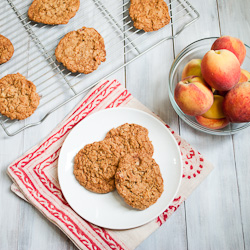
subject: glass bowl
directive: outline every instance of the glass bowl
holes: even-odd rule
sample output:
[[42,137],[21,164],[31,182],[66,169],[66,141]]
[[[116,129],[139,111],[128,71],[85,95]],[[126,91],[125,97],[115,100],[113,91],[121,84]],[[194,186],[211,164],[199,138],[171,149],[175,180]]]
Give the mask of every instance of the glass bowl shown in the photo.
[[[169,95],[171,103],[174,109],[181,119],[193,128],[206,133],[216,135],[229,135],[234,134],[245,129],[250,126],[250,122],[246,123],[231,123],[225,127],[217,130],[211,129],[204,127],[198,123],[195,119],[195,117],[184,114],[175,101],[174,96],[174,91],[177,84],[181,79],[182,72],[185,66],[190,60],[198,58],[202,59],[205,54],[210,50],[213,43],[218,37],[208,37],[210,38],[205,38],[194,42],[189,45],[180,52],[174,61],[171,67],[169,75]],[[246,44],[246,57],[241,67],[242,68],[250,72],[250,47]]]

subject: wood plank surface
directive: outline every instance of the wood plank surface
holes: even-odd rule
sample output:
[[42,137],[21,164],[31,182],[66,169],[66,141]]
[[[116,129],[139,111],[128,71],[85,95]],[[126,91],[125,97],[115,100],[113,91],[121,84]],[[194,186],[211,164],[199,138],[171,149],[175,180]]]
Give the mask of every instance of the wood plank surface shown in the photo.
[[[234,149],[235,165],[237,180],[237,185],[239,196],[239,202],[242,227],[244,242],[244,248],[242,247],[241,249],[250,249],[250,217],[249,213],[250,209],[250,201],[249,197],[250,193],[250,169],[249,165],[250,155],[249,156],[250,148],[249,140],[250,136],[250,130],[246,128],[246,130],[233,136],[232,140]],[[222,34],[237,37],[242,40],[245,44],[250,45],[250,38],[249,34],[250,28],[250,17],[249,13],[250,7],[250,1],[240,1],[240,3],[232,0],[227,1],[223,0],[218,0],[218,4],[220,21],[220,25]],[[250,69],[250,65],[247,65],[248,69]]]
[[[244,245],[239,200],[239,195],[237,185],[237,178],[235,168],[234,149],[231,136],[217,136],[207,135],[201,132],[196,131],[188,126],[183,122],[181,122],[181,136],[198,149],[206,157],[215,165],[215,169],[210,175],[190,197],[186,202],[187,233],[188,239],[188,249],[244,249]],[[175,41],[175,48],[177,53],[188,44],[198,39],[213,36],[220,36],[220,31],[219,12],[216,1],[191,1],[201,14],[200,20],[191,27],[183,32]],[[224,8],[227,8],[228,4],[224,4]]]

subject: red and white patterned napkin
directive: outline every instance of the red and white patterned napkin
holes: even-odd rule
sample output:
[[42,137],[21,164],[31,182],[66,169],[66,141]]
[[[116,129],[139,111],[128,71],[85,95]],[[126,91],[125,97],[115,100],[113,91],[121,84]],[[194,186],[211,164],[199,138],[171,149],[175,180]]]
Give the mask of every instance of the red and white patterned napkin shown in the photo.
[[77,107],[56,128],[44,141],[34,147],[14,162],[8,168],[8,173],[14,183],[11,188],[13,192],[33,205],[48,219],[62,230],[72,241],[79,249],[89,249],[93,250],[112,249],[134,249],[155,230],[160,227],[211,171],[213,167],[199,152],[194,149],[184,140],[166,125],[170,130],[174,136],[180,148],[183,161],[183,176],[181,185],[178,193],[171,205],[157,218],[149,223],[138,228],[126,230],[107,230],[94,225],[86,221],[73,211],[64,198],[59,185],[57,175],[57,163],[61,147],[66,137],[73,127],[90,114],[102,109],[120,107],[129,107],[145,111],[153,115],[154,114],[134,98],[117,80],[100,83],[88,93]]

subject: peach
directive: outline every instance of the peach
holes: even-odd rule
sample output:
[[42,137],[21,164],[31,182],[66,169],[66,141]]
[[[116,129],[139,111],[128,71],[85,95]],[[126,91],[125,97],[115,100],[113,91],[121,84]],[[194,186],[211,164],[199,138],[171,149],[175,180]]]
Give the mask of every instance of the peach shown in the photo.
[[214,119],[218,119],[225,118],[225,114],[223,113],[222,104],[224,100],[224,97],[219,95],[214,95],[214,100],[213,104],[209,110],[205,113],[202,116],[206,118]]
[[[241,69],[241,73],[245,75],[248,79],[249,81],[250,79],[250,74],[247,70]],[[246,81],[247,81],[247,80],[246,79]]]
[[235,86],[234,88],[229,91],[225,97],[223,104],[223,109],[224,113],[230,122],[236,122],[234,123],[245,122],[250,122],[250,82],[243,82],[245,83],[240,83]]
[[198,123],[207,128],[212,129],[218,129],[226,127],[229,123],[229,122],[226,118],[218,119],[212,119],[201,116],[196,116],[195,118]]
[[[250,75],[249,72],[248,72],[245,70],[241,69],[241,73],[240,78],[238,83],[245,82],[249,80],[250,79]],[[230,91],[218,91],[219,95],[224,96]],[[249,73],[249,77],[248,79],[248,75]]]
[[248,78],[247,73],[249,72],[245,73],[243,69],[241,69],[241,73],[240,78],[238,83],[244,82],[248,81]]
[[182,80],[187,77],[190,76],[197,76],[202,77],[201,72],[201,59],[193,59],[187,63],[184,68],[182,74]]
[[206,84],[206,83],[203,78],[199,76],[198,76],[193,75],[189,76],[181,80],[183,81],[188,80],[186,81],[197,82],[203,83],[202,84],[210,89],[210,86]]
[[201,67],[202,76],[207,83],[213,88],[220,91],[225,91],[229,90],[236,84],[237,84],[240,78],[241,71],[240,64],[236,56],[231,52],[227,50],[211,50],[206,53],[202,60]]
[[184,113],[188,115],[195,116],[200,115],[204,113],[208,110],[209,110],[213,103],[213,96],[212,92],[209,87],[199,80],[201,78],[191,76],[191,77],[186,78],[178,83],[175,88],[174,97],[177,104]]
[[246,48],[243,42],[240,40],[236,38],[229,36],[223,36],[219,38],[212,44],[211,50],[218,50],[225,49],[230,51],[235,54],[235,55],[238,59],[240,63],[240,65],[242,64],[245,58],[246,54]]

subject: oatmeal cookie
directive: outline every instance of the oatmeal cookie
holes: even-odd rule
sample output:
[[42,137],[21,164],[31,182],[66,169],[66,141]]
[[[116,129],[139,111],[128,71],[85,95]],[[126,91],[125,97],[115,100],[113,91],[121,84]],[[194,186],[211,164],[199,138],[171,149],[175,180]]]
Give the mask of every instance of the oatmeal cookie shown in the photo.
[[170,18],[168,10],[168,6],[164,0],[131,0],[131,4],[129,10],[130,15],[134,23],[135,28],[144,30],[145,32],[149,32],[159,30],[170,22]]
[[108,139],[104,141],[96,142],[87,145],[76,154],[74,161],[74,174],[79,183],[87,189],[93,192],[100,193],[107,193],[115,189],[115,183],[114,176],[119,162],[120,156],[124,154],[125,150],[121,139],[117,137],[115,140],[111,139]]
[[148,155],[144,154],[135,154],[128,154],[121,158],[119,164],[117,171],[115,175],[115,182],[117,191],[127,204],[131,206],[136,209],[143,210],[154,204],[163,193],[164,189],[163,179],[158,165],[153,158]]
[[84,27],[76,31],[72,31],[66,34],[60,41],[55,51],[56,58],[58,62],[62,63],[68,70],[74,73],[77,72],[87,74],[92,72],[97,69],[100,64],[106,60],[106,52],[105,47],[104,40],[100,34],[93,28],[88,28]]
[[40,98],[36,91],[36,86],[32,82],[28,81],[25,77],[18,73],[16,74],[11,74],[7,75],[0,80],[0,113],[12,119],[16,119],[21,120],[25,119],[33,114],[39,104]]
[[113,136],[102,141],[89,144],[79,151],[75,158],[74,163],[74,174],[79,183],[87,189],[94,192],[99,193],[107,193],[115,189],[115,175],[118,165],[120,158],[129,153],[141,152],[142,148],[138,144],[138,142],[134,139],[131,141],[121,136]]
[[14,52],[14,48],[10,40],[2,35],[0,35],[0,64],[2,64],[10,60]]
[[123,138],[125,144],[127,144],[129,149],[129,152],[141,152],[146,153],[151,156],[153,155],[154,149],[152,144],[148,136],[148,130],[145,128],[139,125],[135,124],[130,124],[126,123],[116,128],[111,129],[107,134],[105,138],[105,139],[119,136],[119,137]]
[[80,0],[34,0],[29,8],[28,12],[28,16],[30,20],[40,23],[48,24],[50,25],[67,24],[72,17],[74,17],[80,6]]

